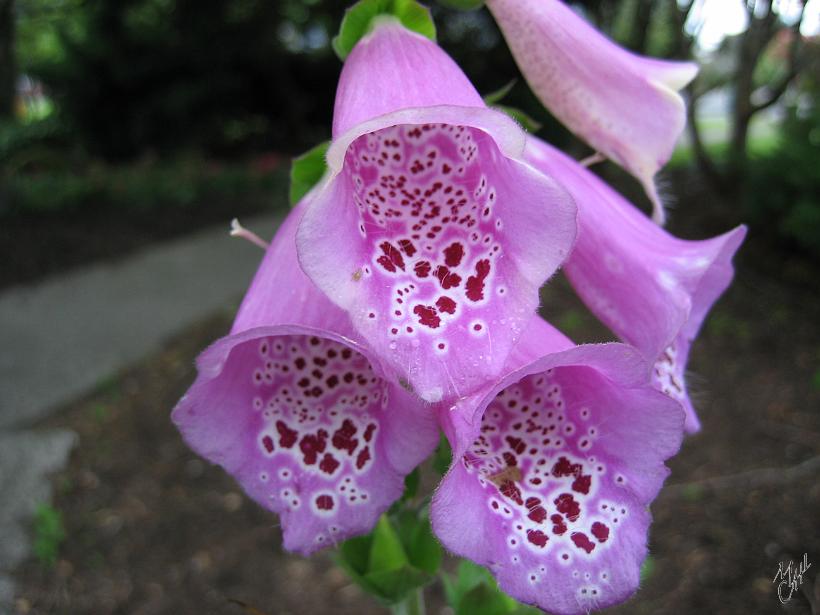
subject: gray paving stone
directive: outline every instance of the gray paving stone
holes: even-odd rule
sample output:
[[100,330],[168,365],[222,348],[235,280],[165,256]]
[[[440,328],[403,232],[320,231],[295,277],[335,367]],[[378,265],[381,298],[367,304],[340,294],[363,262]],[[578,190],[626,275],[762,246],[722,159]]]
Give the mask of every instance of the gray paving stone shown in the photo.
[[[11,289],[0,295],[0,428],[28,424],[44,416],[55,406],[84,393],[105,379],[157,349],[168,336],[236,301],[247,287],[262,256],[262,251],[250,243],[228,236],[228,221],[224,226],[153,247],[117,262],[102,263],[30,286]],[[273,215],[242,221],[263,237],[270,237],[277,221]]]
[[0,432],[0,537],[0,613],[10,609],[13,597],[13,584],[9,573],[31,553],[29,523],[38,506],[51,500],[50,474],[65,466],[76,438],[72,432],[65,430],[53,430],[44,432],[26,431]]
[[[228,220],[225,225],[159,245],[115,261],[100,263],[32,285],[8,289],[0,295],[0,615],[11,612],[14,594],[11,570],[31,554],[31,519],[39,504],[51,501],[50,474],[64,467],[76,437],[66,430],[36,431],[24,429],[65,403],[81,395],[161,347],[166,339],[193,324],[235,304],[247,287],[263,255],[258,247],[228,236]],[[242,222],[263,237],[271,237],[279,219],[274,214]]]

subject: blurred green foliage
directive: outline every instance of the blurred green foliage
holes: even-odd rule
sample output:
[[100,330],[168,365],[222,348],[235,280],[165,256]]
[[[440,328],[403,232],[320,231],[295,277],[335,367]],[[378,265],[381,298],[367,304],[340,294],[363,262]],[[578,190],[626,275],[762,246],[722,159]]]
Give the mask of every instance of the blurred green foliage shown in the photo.
[[240,162],[227,164],[208,162],[195,157],[112,166],[100,163],[92,164],[80,171],[53,168],[47,172],[11,174],[0,183],[0,220],[9,216],[34,216],[53,213],[80,214],[103,208],[109,211],[134,214],[198,207],[208,203],[223,201],[235,202],[251,198],[266,196],[284,189],[286,172]]
[[[17,50],[19,70],[42,81],[55,112],[40,120],[0,126],[0,216],[15,212],[68,211],[98,203],[129,209],[188,207],[202,198],[237,198],[272,187],[272,181],[239,163],[208,169],[207,158],[240,160],[268,150],[295,155],[328,138],[336,83],[341,65],[330,47],[349,2],[326,0],[17,0]],[[820,255],[820,167],[817,156],[820,128],[815,70],[814,83],[804,77],[801,93],[791,106],[780,137],[769,137],[763,149],[751,143],[752,167],[739,211],[755,233],[769,235],[785,249]],[[422,1],[431,8],[440,44],[460,65],[483,94],[503,90],[504,104],[540,136],[562,148],[573,142],[568,132],[545,111],[527,87],[486,7],[461,12],[452,6],[479,7],[477,0]],[[629,47],[656,55],[671,55],[678,35],[671,2],[644,0],[575,0],[593,22]],[[756,84],[778,79],[784,67],[774,56],[759,67]],[[727,63],[715,62],[704,70],[704,79],[725,82]],[[711,143],[707,146],[719,162],[726,144]],[[122,169],[109,163],[128,161]]]
[[42,80],[55,100],[62,120],[90,153],[111,159],[135,157],[149,151],[165,153],[193,147],[218,156],[265,149],[298,151],[327,136],[334,89],[340,66],[328,46],[343,11],[343,3],[324,3],[289,0],[266,2],[259,0],[98,0],[52,2],[29,0],[22,4],[19,34],[21,70]]
[[815,258],[820,258],[820,101],[820,79],[816,74],[806,73],[795,98],[787,108],[787,115],[782,124],[777,145],[767,153],[753,157],[750,162],[750,171],[744,197],[744,216],[754,231],[771,234],[787,249],[798,249]]

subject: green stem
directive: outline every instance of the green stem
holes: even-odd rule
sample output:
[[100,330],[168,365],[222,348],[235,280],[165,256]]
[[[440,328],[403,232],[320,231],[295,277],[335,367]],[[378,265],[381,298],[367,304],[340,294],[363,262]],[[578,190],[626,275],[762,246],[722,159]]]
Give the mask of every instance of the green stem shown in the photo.
[[425,615],[425,605],[423,588],[419,588],[407,596],[409,597],[392,607],[391,611],[393,615]]

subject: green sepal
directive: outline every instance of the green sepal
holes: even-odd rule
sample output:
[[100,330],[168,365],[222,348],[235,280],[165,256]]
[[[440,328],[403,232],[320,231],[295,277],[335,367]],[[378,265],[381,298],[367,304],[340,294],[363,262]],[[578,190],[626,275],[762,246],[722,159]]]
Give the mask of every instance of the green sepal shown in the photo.
[[455,578],[443,575],[443,583],[448,604],[453,608],[455,615],[535,615],[541,611],[521,604],[503,592],[499,590],[490,572],[484,568],[463,559],[459,564]]
[[361,0],[346,10],[338,34],[332,39],[332,46],[338,57],[344,61],[361,38],[368,34],[375,18],[381,15],[393,16],[405,27],[434,41],[436,40],[436,29],[429,10],[414,0]]
[[293,159],[291,163],[289,201],[291,206],[295,206],[322,178],[327,170],[326,155],[330,142],[324,141],[303,154]]
[[405,566],[399,569],[375,571],[367,574],[363,579],[366,584],[365,589],[387,603],[395,604],[403,601],[410,592],[433,581],[434,576],[410,566]]
[[513,119],[525,130],[530,133],[534,133],[541,129],[542,124],[523,111],[517,108],[505,105],[496,104],[491,107],[506,114]]
[[438,0],[439,4],[447,8],[465,11],[475,10],[483,7],[485,0]]
[[488,106],[491,106],[498,103],[508,95],[517,82],[517,79],[512,79],[502,87],[482,97],[484,101]]
[[348,540],[341,545],[337,554],[338,563],[362,589],[387,604],[396,604],[406,599],[410,592],[433,581],[441,562],[441,548],[433,537],[427,516],[408,510],[401,513],[403,520],[395,523],[386,515],[382,515],[373,531],[369,535]]
[[419,511],[408,509],[403,510],[395,516],[395,527],[406,552],[408,560],[412,566],[425,572],[432,574],[437,573],[441,565],[443,557],[443,550],[440,544],[432,532],[428,512],[426,508]]

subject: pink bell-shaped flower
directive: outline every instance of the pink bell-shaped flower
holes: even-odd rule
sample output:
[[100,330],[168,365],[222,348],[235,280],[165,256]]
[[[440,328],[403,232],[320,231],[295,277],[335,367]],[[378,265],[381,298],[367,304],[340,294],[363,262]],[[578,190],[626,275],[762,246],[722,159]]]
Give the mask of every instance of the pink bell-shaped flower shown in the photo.
[[615,44],[559,0],[488,0],[487,5],[494,16],[525,78],[542,103],[568,128],[592,147],[627,170],[641,182],[654,206],[654,218],[660,224],[665,220],[662,205],[654,183],[654,175],[670,158],[676,141],[685,126],[685,105],[678,92],[696,76],[698,68],[694,63],[657,60],[636,55]]
[[332,301],[348,313],[355,329],[382,359],[384,370],[428,402],[462,396],[497,376],[517,339],[537,308],[539,286],[553,273],[569,252],[575,235],[575,206],[563,189],[522,161],[525,133],[505,114],[487,108],[462,71],[435,43],[402,27],[397,21],[383,17],[355,47],[346,60],[337,91],[332,142],[327,155],[329,171],[306,212],[296,235],[301,268]]
[[557,179],[572,195],[578,207],[579,232],[576,244],[564,267],[570,282],[588,307],[621,339],[637,347],[654,366],[653,375],[657,387],[682,403],[686,411],[686,428],[689,433],[699,431],[700,424],[686,390],[684,375],[689,349],[708,311],[730,283],[733,276],[732,258],[745,237],[746,229],[742,226],[717,237],[699,241],[689,241],[676,238],[654,224],[641,212],[594,174],[563,153],[536,138],[529,138],[527,146],[527,158],[533,166]]
[[295,231],[307,205],[304,201],[292,211],[275,237],[242,304],[230,334],[214,343],[197,358],[198,377],[171,415],[189,445],[203,457],[224,467],[258,503],[280,515],[285,548],[307,554],[373,528],[378,516],[403,493],[404,477],[431,453],[439,438],[434,413],[394,382],[380,375],[377,361],[354,332],[346,314],[328,301],[301,271],[296,258]]

